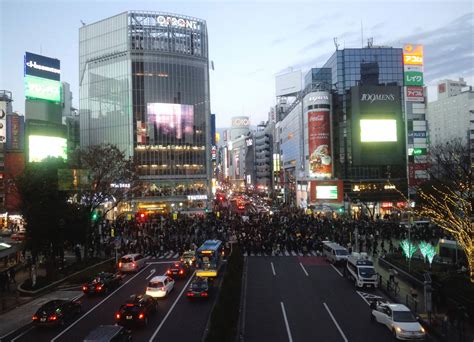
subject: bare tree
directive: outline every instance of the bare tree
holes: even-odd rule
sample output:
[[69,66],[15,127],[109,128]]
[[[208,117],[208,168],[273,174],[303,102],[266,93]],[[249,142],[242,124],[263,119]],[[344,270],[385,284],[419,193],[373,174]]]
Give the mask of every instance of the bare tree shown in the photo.
[[88,215],[90,224],[85,229],[85,247],[86,258],[88,255],[88,250],[91,244],[93,236],[97,235],[99,220],[93,218],[98,209],[102,209],[101,214],[101,218],[105,217],[107,213],[115,208],[121,203],[129,199],[139,186],[138,178],[135,165],[131,158],[126,158],[125,154],[116,146],[107,144],[90,146],[84,149],[76,150],[71,159],[71,166],[78,169],[87,170],[90,180],[89,186],[83,187],[74,194],[75,201],[83,210],[86,215]]
[[469,264],[470,280],[474,283],[474,228],[471,221],[473,202],[473,171],[470,159],[470,152],[468,146],[459,139],[435,146],[430,149],[430,167],[429,172],[431,180],[423,185],[418,192],[420,202],[417,206],[420,215],[426,217],[453,236],[465,252]]

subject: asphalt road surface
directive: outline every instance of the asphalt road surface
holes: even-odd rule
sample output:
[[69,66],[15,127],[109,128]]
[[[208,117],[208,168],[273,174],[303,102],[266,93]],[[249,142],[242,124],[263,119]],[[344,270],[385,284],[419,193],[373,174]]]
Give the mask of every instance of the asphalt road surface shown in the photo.
[[393,336],[387,328],[370,320],[370,307],[359,291],[365,291],[378,296],[377,290],[356,290],[354,283],[343,277],[332,265],[326,262],[323,257],[280,257],[247,257],[247,270],[244,311],[242,317],[242,326],[243,342],[262,341],[283,342],[324,341],[332,342],[363,341],[394,341]]
[[[149,279],[154,276],[164,274],[172,261],[159,259],[149,260],[149,264],[136,274],[126,274],[121,286],[107,295],[99,296],[85,296],[81,298],[83,314],[70,322],[64,327],[51,329],[28,327],[9,336],[5,341],[21,342],[60,341],[74,342],[83,340],[92,330],[101,325],[115,324],[114,315],[119,308],[131,295],[144,292]],[[185,291],[193,276],[193,272],[190,272],[186,279],[176,280],[174,290],[165,298],[158,299],[159,310],[149,318],[148,325],[144,327],[132,329],[133,341],[201,341],[211,311],[212,305],[216,297],[216,288],[211,294],[209,300],[199,301],[189,301],[185,296]]]

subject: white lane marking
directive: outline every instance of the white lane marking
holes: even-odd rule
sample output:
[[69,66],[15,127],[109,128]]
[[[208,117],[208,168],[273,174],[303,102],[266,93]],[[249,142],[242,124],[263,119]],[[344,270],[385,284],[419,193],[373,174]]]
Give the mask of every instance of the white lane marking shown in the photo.
[[334,317],[331,311],[327,305],[326,303],[323,303],[324,306],[337,328],[343,338],[345,342],[348,342],[348,340],[345,335],[338,323]]
[[197,271],[194,271],[190,278],[183,288],[180,293],[177,297],[173,304],[159,325],[150,339],[149,342],[152,342],[164,324],[166,320],[169,316],[176,305],[178,301],[181,297],[185,290],[187,290],[189,284],[193,278],[196,272]]
[[364,301],[365,302],[370,306],[370,304],[359,291],[356,291],[356,292]]
[[179,255],[179,253],[175,253],[172,258],[177,258]]
[[164,257],[164,255],[160,255],[159,258],[159,259],[163,259]]
[[342,277],[343,277],[343,274],[332,264],[330,264],[335,271]]
[[244,256],[247,257],[248,256],[247,252],[244,252]]
[[285,256],[289,256],[289,254],[287,250],[285,250]]
[[291,333],[287,317],[285,309],[283,302],[280,302],[281,306],[281,308],[285,324],[288,336],[288,338],[289,342],[293,342]]
[[317,253],[315,251],[311,251],[311,253],[313,256],[317,256]]
[[301,262],[299,263],[303,271],[308,278],[309,276],[309,275],[305,268],[302,264]]
[[302,252],[298,252],[298,253],[299,256],[303,256],[303,253]]
[[275,268],[274,267],[273,262],[270,262],[273,275],[274,276],[276,276]]
[[51,340],[51,342],[55,341],[65,333],[71,329],[73,327],[80,321],[86,317],[93,311],[107,300],[123,287],[144,271],[150,266],[146,265],[142,270],[137,273],[132,277],[115,290],[109,295],[97,304],[78,319],[70,325],[60,333]]
[[158,261],[156,262],[148,262],[147,265],[162,264],[169,264],[175,262],[173,261]]
[[146,280],[150,279],[156,271],[156,269],[152,269],[150,272],[150,273],[146,278]]
[[11,342],[14,342],[19,339],[23,336],[25,335],[33,329],[35,327],[30,327],[30,328],[26,330],[22,333],[11,340]]
[[292,256],[297,256],[297,254],[292,250],[291,252]]

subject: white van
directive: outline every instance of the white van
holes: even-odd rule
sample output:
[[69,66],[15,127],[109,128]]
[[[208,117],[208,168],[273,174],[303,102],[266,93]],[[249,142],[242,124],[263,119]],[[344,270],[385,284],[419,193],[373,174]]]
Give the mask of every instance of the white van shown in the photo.
[[367,253],[359,253],[353,252],[347,259],[346,270],[347,274],[355,281],[355,285],[361,288],[365,286],[368,287],[378,287],[378,275],[375,270],[372,262],[368,257]]
[[343,247],[336,243],[329,241],[323,241],[323,254],[329,262],[334,263],[340,263],[346,260],[347,260],[348,254],[349,254],[346,248]]
[[124,272],[136,272],[138,271],[146,265],[146,258],[139,254],[129,254],[120,258],[118,265],[118,267],[119,271]]

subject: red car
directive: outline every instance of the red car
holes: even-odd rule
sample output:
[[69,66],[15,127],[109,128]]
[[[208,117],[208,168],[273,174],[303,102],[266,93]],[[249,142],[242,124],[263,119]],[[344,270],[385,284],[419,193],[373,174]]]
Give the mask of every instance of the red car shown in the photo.
[[166,275],[174,279],[180,278],[184,278],[187,276],[188,270],[188,269],[183,262],[176,262],[168,269]]

